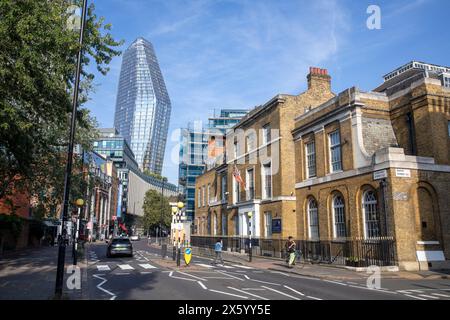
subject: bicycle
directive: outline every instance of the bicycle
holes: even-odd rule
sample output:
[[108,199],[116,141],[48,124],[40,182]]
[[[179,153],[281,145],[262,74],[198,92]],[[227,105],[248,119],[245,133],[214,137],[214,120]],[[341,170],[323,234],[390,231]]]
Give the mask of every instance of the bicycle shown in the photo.
[[286,263],[288,268],[293,268],[294,264],[295,266],[297,261],[298,263],[299,261],[298,266],[303,269],[304,265],[305,264],[301,263],[301,257],[302,253],[301,250],[295,250],[295,251],[288,254],[287,256]]

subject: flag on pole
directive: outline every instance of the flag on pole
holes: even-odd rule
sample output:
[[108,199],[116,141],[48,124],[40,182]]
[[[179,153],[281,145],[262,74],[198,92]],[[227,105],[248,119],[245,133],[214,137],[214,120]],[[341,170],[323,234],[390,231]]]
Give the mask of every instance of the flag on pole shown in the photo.
[[236,181],[241,185],[244,190],[246,190],[245,182],[243,180],[240,174],[240,172],[236,165],[234,165],[233,175]]

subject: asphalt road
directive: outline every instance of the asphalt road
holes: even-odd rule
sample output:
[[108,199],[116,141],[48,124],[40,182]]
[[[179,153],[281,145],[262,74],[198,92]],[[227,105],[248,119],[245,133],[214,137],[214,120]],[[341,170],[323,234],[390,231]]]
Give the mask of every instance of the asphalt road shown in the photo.
[[372,300],[404,299],[427,300],[435,300],[450,299],[450,280],[435,280],[419,281],[396,279],[383,280],[381,290],[367,288],[365,281],[348,282],[327,280],[262,269],[253,268],[235,264],[225,264],[225,266],[212,266],[211,259],[193,256],[190,267],[176,270],[167,268],[168,263],[161,260],[159,249],[148,247],[146,239],[133,243],[135,253],[133,257],[122,257],[106,258],[106,244],[97,243],[90,246],[88,252],[88,293],[89,299],[107,299],[112,300],[133,299],[138,300],[143,299],[162,300],[166,299],[187,300],[277,300],[281,299],[296,300],[361,299]]

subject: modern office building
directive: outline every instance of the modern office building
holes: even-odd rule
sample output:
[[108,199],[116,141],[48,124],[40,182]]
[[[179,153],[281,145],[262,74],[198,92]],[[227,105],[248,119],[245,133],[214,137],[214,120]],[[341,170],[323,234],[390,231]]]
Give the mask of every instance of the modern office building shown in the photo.
[[152,44],[148,41],[140,37],[131,44],[124,53],[121,68],[116,104],[114,126],[130,145],[140,169],[160,174],[162,169],[171,110],[171,104],[164,81]]
[[[180,192],[185,196],[186,210],[186,214],[190,220],[194,221],[195,185],[195,179],[204,172],[208,159],[208,143],[211,137],[224,136],[227,130],[234,126],[243,117],[248,113],[248,110],[242,109],[223,109],[214,112],[213,116],[208,119],[208,124],[204,126],[201,120],[188,124],[187,128],[181,129],[180,142],[180,147],[179,180]],[[217,138],[217,148],[223,146],[223,139]]]
[[115,128],[105,128],[100,130],[100,137],[94,143],[94,150],[100,155],[113,162],[120,182],[118,192],[118,197],[122,199],[117,208],[117,217],[131,229],[140,221],[137,219],[143,215],[142,206],[146,191],[152,189],[163,193],[165,197],[178,196],[178,187],[175,185],[144,174],[139,168],[134,155],[125,138],[119,134]]

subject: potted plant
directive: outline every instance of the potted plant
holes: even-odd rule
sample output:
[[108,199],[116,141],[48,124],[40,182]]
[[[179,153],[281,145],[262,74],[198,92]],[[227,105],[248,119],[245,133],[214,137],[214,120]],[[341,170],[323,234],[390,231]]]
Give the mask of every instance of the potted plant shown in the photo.
[[357,267],[360,265],[360,261],[358,257],[351,256],[346,259],[346,266]]

